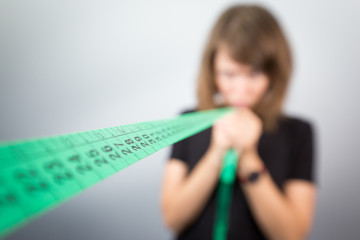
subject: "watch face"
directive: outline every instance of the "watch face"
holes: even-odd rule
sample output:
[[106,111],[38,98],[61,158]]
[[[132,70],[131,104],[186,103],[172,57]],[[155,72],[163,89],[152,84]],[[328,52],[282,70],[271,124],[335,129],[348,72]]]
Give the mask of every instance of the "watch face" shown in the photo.
[[254,182],[258,179],[259,175],[259,173],[258,172],[254,172],[250,174],[248,179],[250,183],[251,182]]

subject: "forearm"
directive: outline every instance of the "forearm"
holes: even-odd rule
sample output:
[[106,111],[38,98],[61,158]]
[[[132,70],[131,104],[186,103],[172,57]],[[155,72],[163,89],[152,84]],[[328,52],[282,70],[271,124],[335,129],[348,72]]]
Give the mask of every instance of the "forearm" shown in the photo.
[[221,165],[220,159],[223,156],[217,151],[209,148],[182,185],[176,195],[173,199],[170,212],[173,220],[172,227],[176,232],[180,232],[198,216],[208,200],[212,191],[214,188],[218,179]]
[[[304,239],[303,233],[296,214],[289,202],[276,185],[268,172],[266,172],[255,184],[243,184],[242,188],[245,194],[248,203],[259,225],[270,239]],[[263,163],[257,153],[252,153],[244,156],[239,163],[239,169],[238,173],[242,176],[251,171],[260,169]]]

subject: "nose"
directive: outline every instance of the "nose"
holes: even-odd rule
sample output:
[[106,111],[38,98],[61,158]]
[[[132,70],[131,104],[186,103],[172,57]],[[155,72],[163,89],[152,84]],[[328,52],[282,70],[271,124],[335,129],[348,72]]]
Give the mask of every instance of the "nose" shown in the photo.
[[235,93],[236,92],[240,94],[243,94],[247,92],[249,88],[249,86],[250,80],[248,76],[244,75],[239,75],[235,78],[234,79],[232,89]]

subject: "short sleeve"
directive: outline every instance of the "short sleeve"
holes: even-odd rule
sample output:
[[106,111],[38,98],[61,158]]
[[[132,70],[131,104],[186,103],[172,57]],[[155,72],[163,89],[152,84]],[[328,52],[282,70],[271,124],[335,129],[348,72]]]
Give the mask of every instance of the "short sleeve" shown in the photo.
[[177,142],[172,145],[171,146],[169,159],[175,158],[184,162],[188,161],[187,160],[186,153],[186,139],[184,139],[182,140]]
[[315,167],[316,162],[315,159],[315,137],[314,131],[312,126],[309,122],[305,121],[298,121],[298,127],[296,137],[294,143],[293,153],[292,158],[293,161],[290,169],[289,178],[296,179],[301,179],[310,181],[316,184]]
[[[169,159],[175,158],[184,162],[187,163],[187,140],[186,138],[184,139],[179,141],[171,145]],[[186,110],[182,110],[179,115],[181,115],[185,113],[188,113],[194,111],[191,109],[184,109]]]

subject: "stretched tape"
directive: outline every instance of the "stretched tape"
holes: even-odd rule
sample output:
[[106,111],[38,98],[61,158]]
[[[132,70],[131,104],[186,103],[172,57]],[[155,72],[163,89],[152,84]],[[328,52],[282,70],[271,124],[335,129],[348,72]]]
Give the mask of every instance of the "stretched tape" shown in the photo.
[[146,157],[159,150],[208,128],[219,118],[234,108],[228,107],[188,113],[170,119],[150,121],[88,131],[50,137],[0,143],[0,237],[7,235],[28,222],[55,207],[93,185],[113,174]]

